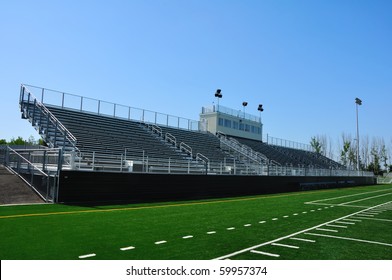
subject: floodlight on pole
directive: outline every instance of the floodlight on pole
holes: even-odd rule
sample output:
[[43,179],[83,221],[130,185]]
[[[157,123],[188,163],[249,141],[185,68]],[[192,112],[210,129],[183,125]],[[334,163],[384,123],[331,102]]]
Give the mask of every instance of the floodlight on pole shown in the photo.
[[355,98],[356,108],[356,119],[357,137],[356,136],[357,144],[357,167],[358,173],[360,168],[359,159],[359,130],[358,113],[358,106],[362,105],[362,100],[358,98]]
[[218,106],[217,111],[219,111],[219,99],[222,98],[223,94],[222,96],[221,89],[217,89],[215,95],[216,98],[217,96],[217,102]]
[[260,122],[261,135],[261,139],[262,141],[262,136],[263,134],[262,129],[261,114],[264,110],[263,107],[262,103],[261,105],[260,103],[257,110],[260,112],[259,122]]
[[244,116],[244,120],[245,118],[245,108],[248,104],[248,103],[244,101],[242,104],[243,106]]

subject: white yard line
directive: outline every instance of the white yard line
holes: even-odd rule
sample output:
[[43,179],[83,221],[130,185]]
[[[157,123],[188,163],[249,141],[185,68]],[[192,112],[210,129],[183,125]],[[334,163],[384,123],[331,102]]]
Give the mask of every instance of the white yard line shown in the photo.
[[308,239],[303,238],[299,238],[293,237],[289,239],[300,241],[313,243],[317,241]]
[[363,210],[335,219],[303,230],[290,234],[286,236],[280,237],[273,240],[269,241],[259,244],[230,253],[220,257],[215,258],[215,260],[219,260],[228,258],[244,253],[251,251],[269,244],[278,242],[285,239],[290,238],[295,236],[318,228],[327,224],[328,224],[341,220],[349,218],[357,214],[367,210],[382,206],[391,202],[387,202],[379,205],[373,206]]
[[93,253],[92,254],[88,254],[79,256],[79,259],[83,259],[87,258],[94,257],[97,255]]
[[338,232],[338,230],[327,229],[321,228],[317,228],[314,230],[323,231],[334,232]]
[[[355,222],[351,222],[339,221],[334,222],[340,224],[355,225]],[[361,222],[358,220],[357,220],[357,221]]]
[[250,252],[252,253],[264,255],[274,257],[280,257],[280,255],[276,254],[274,254],[266,252],[261,251],[251,250]]
[[[361,220],[355,219],[343,219],[343,221],[353,222],[361,222]],[[341,223],[345,223],[343,222],[338,222]],[[352,223],[354,224],[356,223]]]
[[[384,190],[380,190],[368,192],[360,193],[356,194],[348,195],[337,197],[330,198],[326,199],[317,200],[308,202],[305,202],[305,204],[314,204],[321,201],[325,201],[337,199],[349,197],[361,195],[367,194],[380,192],[385,191],[391,191],[388,189]],[[324,204],[327,205],[331,205],[329,204]]]
[[185,239],[189,239],[194,237],[191,235],[187,235],[189,236],[184,236],[181,238]]
[[299,249],[299,247],[297,246],[290,245],[279,243],[271,243],[271,245],[276,246],[278,246],[288,248],[295,249]]
[[366,217],[374,217],[374,215],[370,215],[361,213],[359,214],[357,214],[356,217],[361,217],[359,218]]
[[211,231],[207,232],[208,235],[215,234],[217,232],[215,231]]
[[158,245],[163,244],[168,242],[164,240],[161,241],[158,241],[154,243],[154,244]]
[[360,217],[361,219],[372,220],[377,221],[392,222],[392,220],[388,219],[373,218],[367,217]]
[[351,201],[344,203],[339,204],[339,206],[345,205],[357,202],[371,199],[380,197],[390,195],[392,195],[392,191],[391,193],[384,194],[370,197],[365,198],[357,200]]
[[323,237],[332,238],[346,240],[354,241],[359,242],[374,244],[386,246],[388,246],[392,247],[392,244],[379,242],[375,241],[365,240],[358,239],[345,237],[337,236],[323,234],[311,233],[306,233],[304,234],[309,235]]
[[339,225],[328,224],[325,226],[340,228],[347,228],[347,226]]
[[120,248],[121,251],[132,250],[136,248],[134,246],[130,246],[128,247]]

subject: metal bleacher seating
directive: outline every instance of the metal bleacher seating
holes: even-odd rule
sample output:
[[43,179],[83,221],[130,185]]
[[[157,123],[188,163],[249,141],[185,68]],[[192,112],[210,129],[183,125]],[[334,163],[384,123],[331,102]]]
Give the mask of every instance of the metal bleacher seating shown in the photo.
[[126,154],[131,157],[151,157],[180,159],[182,157],[166,145],[153,137],[138,123],[134,121],[126,120],[100,115],[48,106],[49,109],[77,139],[77,146],[81,152],[95,152],[103,154],[110,154],[115,155]]
[[297,149],[273,145],[268,144],[263,142],[250,139],[235,137],[239,142],[248,146],[254,150],[259,152],[283,166],[295,166],[321,168],[325,168],[327,169],[331,167],[338,168],[342,168],[342,166],[330,159],[320,154],[313,152]]

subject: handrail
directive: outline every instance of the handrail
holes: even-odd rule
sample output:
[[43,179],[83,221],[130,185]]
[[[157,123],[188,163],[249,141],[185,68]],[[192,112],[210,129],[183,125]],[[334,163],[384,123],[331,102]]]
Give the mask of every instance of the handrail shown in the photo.
[[180,149],[186,151],[192,158],[192,148],[190,146],[183,142],[181,142],[179,147]]
[[203,161],[207,164],[210,162],[209,158],[204,155],[200,153],[197,153],[196,155],[196,159],[199,159]]
[[15,150],[9,147],[7,147],[8,149],[17,155],[25,161],[40,173],[45,176],[48,177],[50,176],[47,174],[42,170],[36,166],[31,162],[21,155]]
[[177,144],[176,137],[173,135],[167,132],[165,135],[165,140],[167,140],[167,142],[172,143],[175,145],[173,146],[177,146]]
[[237,152],[256,162],[260,165],[264,160],[264,162],[268,162],[268,158],[264,155],[260,153],[255,151],[249,147],[245,145],[240,143],[238,140],[224,136],[225,137],[220,137],[220,142],[225,145]]
[[163,134],[162,132],[162,128],[157,125],[153,124],[149,124],[149,127],[151,127],[152,132],[157,133],[161,138]]

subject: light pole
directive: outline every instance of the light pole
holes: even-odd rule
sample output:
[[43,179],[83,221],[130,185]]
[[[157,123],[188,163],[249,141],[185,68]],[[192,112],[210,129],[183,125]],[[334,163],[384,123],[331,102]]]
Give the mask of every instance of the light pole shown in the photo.
[[217,111],[219,111],[219,99],[222,98],[223,94],[222,96],[221,89],[217,89],[215,95],[216,98],[217,96],[217,105],[218,103],[217,107]]
[[261,113],[264,111],[262,103],[261,105],[260,103],[257,110],[260,112],[260,119],[259,117],[261,132],[260,130],[261,134],[261,142],[263,138],[262,124],[261,119]]
[[359,166],[360,168],[359,159],[359,132],[358,115],[358,106],[361,105],[362,105],[362,100],[358,98],[355,98],[356,108],[356,120],[357,136],[356,138],[357,142],[357,169],[359,173]]
[[244,120],[245,118],[245,108],[248,104],[248,103],[244,101],[242,104],[243,106],[244,116]]

